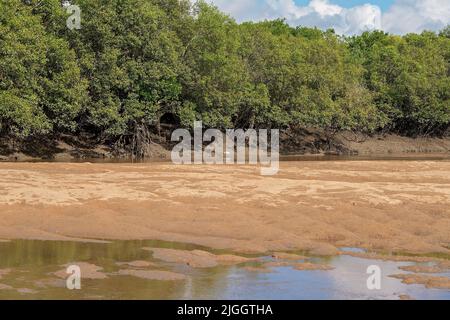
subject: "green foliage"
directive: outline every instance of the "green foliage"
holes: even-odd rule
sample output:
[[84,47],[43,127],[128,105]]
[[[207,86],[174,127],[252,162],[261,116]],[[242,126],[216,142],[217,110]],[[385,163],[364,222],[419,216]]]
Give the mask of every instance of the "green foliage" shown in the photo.
[[276,112],[276,117],[270,117],[264,122],[271,120],[278,125],[292,125],[311,126],[328,129],[332,131],[343,130],[365,130],[372,131],[382,124],[381,117],[376,117],[376,108],[372,99],[372,95],[362,84],[363,69],[352,57],[346,44],[331,32],[323,32],[316,29],[301,28],[287,30],[288,26],[279,21],[273,23],[249,24],[243,26],[246,30],[245,42],[247,49],[247,62],[253,78],[253,82],[259,82],[267,87],[271,104],[270,109]]
[[440,32],[440,36],[448,38],[450,38],[450,25],[449,25]]
[[377,33],[366,33],[349,41],[355,55],[359,57],[366,71],[365,81],[367,86],[375,95],[375,100],[379,111],[385,114],[389,119],[388,123],[391,128],[401,133],[420,134],[427,134],[446,130],[450,122],[450,105],[449,96],[450,88],[449,67],[449,39],[431,32],[425,32],[419,35],[411,34],[401,37],[375,32]]
[[81,108],[81,104],[84,94],[84,84],[81,80],[77,61],[74,52],[70,50],[65,41],[46,32],[39,15],[33,14],[33,6],[23,4],[17,0],[0,3],[0,95],[2,103],[0,103],[0,120],[2,132],[20,136],[26,136],[32,133],[47,133],[53,130],[72,130],[76,128],[74,120]]
[[82,30],[70,30],[65,26],[68,15],[60,0],[12,0],[0,2],[0,134],[22,137],[39,134],[87,131],[104,140],[115,141],[157,125],[162,115],[172,113],[178,117],[182,126],[191,127],[195,120],[202,120],[208,127],[279,128],[294,126],[317,127],[332,133],[342,130],[365,132],[388,130],[410,135],[443,133],[450,126],[450,44],[449,27],[438,33],[426,32],[399,37],[376,31],[348,38],[337,36],[333,30],[323,31],[316,28],[291,27],[283,20],[239,24],[213,6],[201,1],[194,4],[186,0],[73,0],[82,10]]
[[82,30],[72,32],[67,39],[77,53],[83,76],[89,81],[89,99],[82,118],[91,129],[104,136],[120,136],[132,132],[137,124],[152,125],[158,120],[159,115],[177,106],[181,88],[178,78],[180,71],[179,52],[181,51],[180,42],[175,32],[169,28],[170,18],[162,8],[148,1],[140,0],[89,1],[81,0],[76,2],[82,10]]

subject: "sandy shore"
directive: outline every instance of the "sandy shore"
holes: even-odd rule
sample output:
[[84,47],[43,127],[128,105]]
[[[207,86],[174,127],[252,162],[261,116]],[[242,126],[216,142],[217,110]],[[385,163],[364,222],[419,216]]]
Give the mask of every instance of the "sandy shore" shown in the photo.
[[278,176],[264,177],[259,175],[259,168],[250,166],[176,166],[169,164],[136,164],[0,163],[0,239],[48,239],[52,240],[87,239],[154,239],[185,242],[243,252],[287,251],[302,249],[321,255],[336,254],[339,247],[357,247],[380,250],[419,253],[439,252],[450,254],[450,162],[420,161],[346,161],[342,162],[284,162]]

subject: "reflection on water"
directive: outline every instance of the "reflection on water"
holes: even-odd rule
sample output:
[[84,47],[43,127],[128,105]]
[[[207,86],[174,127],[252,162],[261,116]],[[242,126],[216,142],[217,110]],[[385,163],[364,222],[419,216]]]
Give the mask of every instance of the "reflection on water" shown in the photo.
[[[0,242],[0,299],[167,299],[398,299],[400,295],[408,295],[417,299],[450,299],[450,290],[425,289],[422,285],[403,285],[399,279],[388,278],[389,275],[403,273],[398,267],[413,264],[405,262],[390,262],[364,259],[347,256],[324,258],[310,258],[313,263],[324,263],[332,265],[336,269],[329,271],[300,271],[287,266],[272,268],[272,272],[258,272],[247,267],[257,267],[272,259],[264,256],[260,261],[229,267],[218,267],[203,269],[195,269],[185,265],[164,262],[154,259],[150,251],[142,250],[143,247],[156,247],[186,250],[205,249],[194,245],[156,241],[115,241],[108,243],[87,243],[75,242],[18,240],[10,242]],[[60,266],[72,262],[88,262],[102,267],[108,278],[95,280],[82,279],[82,290],[71,291],[65,288],[65,281],[57,278],[53,273],[63,268]],[[158,264],[157,269],[186,274],[188,279],[180,281],[162,281],[146,280],[130,276],[124,276],[115,274],[121,268],[116,262],[130,261],[144,260]],[[371,265],[379,265],[382,270],[382,289],[378,291],[369,291],[366,286],[367,267]],[[9,273],[2,275],[1,270],[10,269]],[[221,251],[208,250],[213,253],[226,253]],[[347,247],[346,251],[359,251]]]
[[409,154],[384,154],[376,155],[378,154],[366,155],[281,155],[280,158],[281,161],[391,161],[396,161],[400,160],[411,161],[450,161],[450,153],[433,154],[423,153],[413,153]]
[[[383,161],[396,160],[419,161],[450,161],[450,153],[405,153],[383,154],[352,155],[314,154],[281,154],[279,159],[283,162],[286,161],[342,161]],[[42,162],[71,163],[115,163],[119,164],[142,163],[170,163],[172,162],[170,158],[166,158],[156,159],[152,158],[140,159],[134,159],[130,157],[118,158],[106,158],[98,157],[94,158],[88,157],[76,158],[69,160],[62,158],[36,159],[15,160],[0,160],[0,162],[25,162],[38,163]],[[248,154],[246,157],[246,162],[248,162]]]

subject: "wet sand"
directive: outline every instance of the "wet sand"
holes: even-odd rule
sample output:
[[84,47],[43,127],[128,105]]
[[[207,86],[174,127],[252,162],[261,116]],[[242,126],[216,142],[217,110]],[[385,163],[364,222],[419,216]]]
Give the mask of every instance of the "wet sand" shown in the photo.
[[194,268],[208,268],[215,267],[221,264],[224,265],[235,265],[250,261],[251,259],[243,257],[232,255],[216,255],[205,251],[199,250],[195,250],[191,251],[170,249],[160,248],[142,248],[151,252],[152,252],[154,258],[167,262],[179,263],[187,265]]
[[390,277],[402,280],[402,283],[407,284],[418,284],[423,285],[427,288],[431,288],[450,289],[450,279],[446,277],[441,277],[425,275],[407,274],[402,274],[398,275],[391,275]]
[[281,162],[280,174],[270,177],[262,177],[257,166],[178,166],[167,164],[0,163],[0,239],[80,240],[85,239],[151,239],[191,243],[218,249],[227,249],[237,252],[299,251],[304,250],[316,255],[336,255],[339,247],[355,247],[389,252],[450,254],[450,161],[359,161],[313,162]]

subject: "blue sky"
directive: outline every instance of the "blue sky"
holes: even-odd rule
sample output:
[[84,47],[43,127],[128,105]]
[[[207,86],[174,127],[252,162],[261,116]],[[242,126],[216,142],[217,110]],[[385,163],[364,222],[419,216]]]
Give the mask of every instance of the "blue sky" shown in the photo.
[[325,29],[334,28],[337,33],[346,35],[357,34],[367,30],[380,29],[395,34],[404,34],[412,32],[419,33],[425,30],[439,31],[450,24],[450,0],[208,0],[215,4],[223,11],[231,15],[238,21],[259,21],[267,19],[284,18],[290,24],[294,26],[301,25]]

